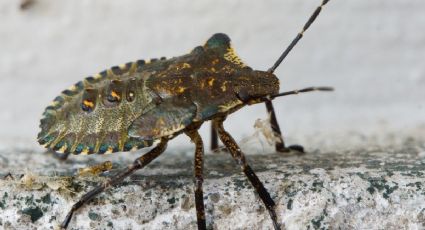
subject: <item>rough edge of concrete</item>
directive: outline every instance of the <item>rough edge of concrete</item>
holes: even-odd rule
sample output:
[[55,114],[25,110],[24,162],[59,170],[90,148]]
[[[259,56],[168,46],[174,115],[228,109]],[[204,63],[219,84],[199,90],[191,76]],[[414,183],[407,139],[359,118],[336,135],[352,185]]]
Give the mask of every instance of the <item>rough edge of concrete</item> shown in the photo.
[[[425,153],[424,142],[407,137],[399,148],[389,147],[381,147],[333,152],[312,151],[304,155],[292,154],[286,155],[274,153],[259,155],[250,155],[248,159],[277,204],[278,221],[288,229],[326,229],[339,228],[362,229],[398,229],[402,227],[413,229],[425,228]],[[120,186],[110,189],[82,208],[71,221],[70,229],[86,229],[90,228],[105,229],[196,229],[192,175],[192,149],[176,154],[165,154],[145,169],[134,175]],[[95,177],[87,177],[75,176],[78,168],[99,163],[105,159],[93,158],[86,159],[77,158],[62,162],[53,158],[48,154],[20,149],[1,153],[3,178],[7,171],[11,171],[13,178],[7,177],[0,180],[0,226],[5,229],[52,229],[56,228],[74,202],[84,193],[131,161],[115,154],[115,159],[112,170]],[[207,221],[208,226],[217,229],[273,228],[266,210],[248,182],[227,153],[206,155],[204,191]]]

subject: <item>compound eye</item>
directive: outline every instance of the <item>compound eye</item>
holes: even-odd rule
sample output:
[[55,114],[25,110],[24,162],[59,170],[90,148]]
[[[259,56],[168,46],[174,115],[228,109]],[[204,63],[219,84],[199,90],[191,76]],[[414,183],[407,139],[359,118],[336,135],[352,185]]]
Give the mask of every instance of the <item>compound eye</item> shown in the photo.
[[247,102],[251,99],[253,98],[248,94],[249,93],[245,90],[242,90],[236,93],[237,98],[243,102]]
[[96,89],[88,88],[87,90],[86,88],[83,94],[81,106],[82,110],[86,112],[91,112],[95,109],[96,105],[97,95],[98,97],[98,92]]

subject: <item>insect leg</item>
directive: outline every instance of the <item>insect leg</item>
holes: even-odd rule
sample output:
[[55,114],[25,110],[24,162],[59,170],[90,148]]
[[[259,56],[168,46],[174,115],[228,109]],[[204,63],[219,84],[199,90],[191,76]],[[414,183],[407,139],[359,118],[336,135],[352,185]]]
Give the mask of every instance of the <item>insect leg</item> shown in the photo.
[[267,101],[265,102],[267,110],[270,115],[270,124],[274,135],[277,139],[275,146],[276,151],[281,152],[289,152],[292,150],[297,151],[304,154],[304,150],[303,146],[299,145],[291,145],[287,147],[285,146],[279,124],[278,124],[276,116],[273,105],[271,101]]
[[270,124],[274,135],[278,141],[276,141],[275,146],[276,151],[281,152],[285,152],[287,151],[287,147],[286,149],[285,146],[282,134],[280,128],[279,124],[278,124],[275,112],[273,105],[271,101],[266,101],[265,103],[267,110],[270,115]]
[[245,174],[250,182],[256,190],[259,196],[265,205],[271,217],[273,223],[274,229],[278,230],[280,228],[277,222],[277,216],[275,210],[275,203],[266,189],[262,183],[251,168],[246,161],[245,157],[240,148],[235,141],[228,132],[224,130],[223,124],[224,118],[218,118],[213,121],[218,132],[218,135],[220,139],[224,144],[230,152],[232,156],[241,167],[242,170]]
[[204,207],[203,194],[203,190],[202,186],[203,180],[203,161],[204,151],[203,142],[197,130],[193,130],[186,133],[196,145],[194,165],[195,183],[195,203],[197,215],[197,220],[198,230],[202,230],[206,229],[205,210]]
[[135,160],[132,165],[127,168],[108,180],[108,181],[98,186],[92,190],[82,196],[79,201],[74,204],[64,220],[61,225],[62,228],[67,228],[68,225],[75,211],[79,209],[83,205],[88,202],[96,196],[101,193],[107,188],[115,185],[123,181],[127,177],[129,176],[137,170],[142,168],[148,164],[162,153],[166,148],[168,140],[163,138],[159,144],[154,148],[147,153],[140,157]]
[[210,147],[211,151],[214,151],[218,149],[218,141],[217,130],[215,128],[213,123],[211,123],[211,140],[210,145],[211,143]]

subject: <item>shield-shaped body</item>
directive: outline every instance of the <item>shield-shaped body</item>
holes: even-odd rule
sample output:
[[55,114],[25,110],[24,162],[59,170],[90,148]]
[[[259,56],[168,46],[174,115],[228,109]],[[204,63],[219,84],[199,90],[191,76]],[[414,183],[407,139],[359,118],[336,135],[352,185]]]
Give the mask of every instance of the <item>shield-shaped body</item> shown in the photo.
[[79,154],[102,153],[110,153],[120,151],[127,151],[149,146],[156,140],[164,136],[173,137],[192,124],[201,123],[214,117],[233,112],[245,104],[240,96],[253,96],[270,95],[279,91],[279,81],[273,74],[261,71],[255,71],[244,65],[230,46],[230,39],[224,34],[215,34],[208,40],[204,46],[199,46],[192,50],[189,54],[169,59],[151,59],[148,63],[142,60],[111,68],[77,83],[69,89],[62,92],[45,111],[40,126],[42,130],[38,136],[39,143],[58,152]]

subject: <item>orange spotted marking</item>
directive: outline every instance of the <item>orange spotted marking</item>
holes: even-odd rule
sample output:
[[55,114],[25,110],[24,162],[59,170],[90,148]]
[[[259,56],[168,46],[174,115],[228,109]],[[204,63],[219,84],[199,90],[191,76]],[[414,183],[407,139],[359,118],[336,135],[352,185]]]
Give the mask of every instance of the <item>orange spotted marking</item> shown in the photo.
[[111,96],[119,100],[120,100],[120,96],[114,91],[112,89],[111,94]]
[[93,108],[94,107],[94,103],[93,102],[88,100],[84,100],[83,103],[86,107]]
[[209,86],[213,86],[215,80],[216,79],[212,78],[208,80],[208,84]]

